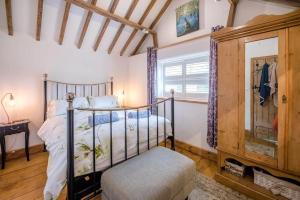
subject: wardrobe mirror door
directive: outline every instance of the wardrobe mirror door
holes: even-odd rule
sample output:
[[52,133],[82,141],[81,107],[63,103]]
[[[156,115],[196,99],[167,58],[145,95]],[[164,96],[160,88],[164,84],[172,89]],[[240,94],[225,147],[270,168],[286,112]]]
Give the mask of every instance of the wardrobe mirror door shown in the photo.
[[249,153],[254,153],[269,157],[273,159],[277,159],[278,131],[278,94],[277,71],[279,66],[277,65],[278,61],[278,37],[277,37],[245,43],[245,145],[245,151]]

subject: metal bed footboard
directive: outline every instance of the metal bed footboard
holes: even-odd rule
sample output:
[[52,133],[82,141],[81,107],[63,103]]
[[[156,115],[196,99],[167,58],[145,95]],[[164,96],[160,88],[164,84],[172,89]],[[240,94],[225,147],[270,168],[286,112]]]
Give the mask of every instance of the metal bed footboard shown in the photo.
[[[150,142],[150,128],[149,126],[150,110],[156,111],[156,146],[160,145],[159,144],[159,125],[158,120],[159,112],[159,105],[163,104],[164,128],[164,145],[167,146],[167,140],[170,140],[171,144],[171,149],[175,151],[175,141],[174,98],[174,90],[171,91],[172,96],[171,97],[157,102],[152,104],[143,106],[126,108],[102,109],[93,109],[89,108],[85,109],[76,109],[83,111],[88,111],[92,113],[92,120],[93,124],[92,128],[93,138],[93,172],[79,177],[75,177],[74,170],[74,110],[77,108],[73,108],[73,100],[76,94],[72,93],[67,93],[67,100],[69,104],[67,114],[67,161],[67,195],[68,200],[72,200],[85,198],[86,199],[90,199],[95,196],[101,192],[101,176],[104,171],[129,159],[128,155],[127,144],[127,110],[135,110],[137,114],[137,136],[137,151],[135,156],[140,154],[139,128],[140,114],[140,109],[147,109],[147,150],[151,149]],[[95,141],[95,116],[97,111],[104,111],[109,112],[110,122],[109,121],[110,127],[110,165],[105,169],[101,171],[96,171],[96,164]],[[124,160],[120,161],[116,163],[113,162],[113,133],[112,129],[113,125],[112,114],[115,111],[123,111],[125,115],[124,132]],[[166,102],[170,101],[171,121],[171,127],[172,135],[167,137],[166,132]]]

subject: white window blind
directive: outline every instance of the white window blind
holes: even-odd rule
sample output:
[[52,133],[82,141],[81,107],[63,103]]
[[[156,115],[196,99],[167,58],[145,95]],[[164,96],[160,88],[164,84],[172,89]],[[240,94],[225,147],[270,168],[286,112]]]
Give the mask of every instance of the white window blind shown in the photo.
[[170,90],[174,88],[175,96],[180,97],[192,98],[207,99],[209,90],[209,59],[207,54],[205,55],[198,56],[192,58],[168,60],[168,61],[161,64],[162,69],[161,72],[160,87],[163,91],[160,93],[164,96],[170,96]]
[[166,77],[177,76],[182,76],[182,65],[176,65],[172,66],[166,66],[165,71],[165,75]]

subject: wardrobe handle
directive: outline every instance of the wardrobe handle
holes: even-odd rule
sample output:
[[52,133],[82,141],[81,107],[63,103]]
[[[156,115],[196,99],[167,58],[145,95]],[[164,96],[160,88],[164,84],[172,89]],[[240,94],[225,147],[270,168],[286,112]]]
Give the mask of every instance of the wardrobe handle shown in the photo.
[[287,99],[286,95],[283,95],[282,98],[282,103],[287,103]]

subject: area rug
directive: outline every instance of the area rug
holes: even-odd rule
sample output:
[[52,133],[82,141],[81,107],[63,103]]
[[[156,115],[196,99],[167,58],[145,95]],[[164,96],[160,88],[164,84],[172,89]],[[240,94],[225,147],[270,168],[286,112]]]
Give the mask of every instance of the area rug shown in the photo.
[[252,199],[219,183],[214,180],[199,173],[196,173],[198,174],[194,177],[196,186],[195,188],[189,196],[189,200],[252,200]]

